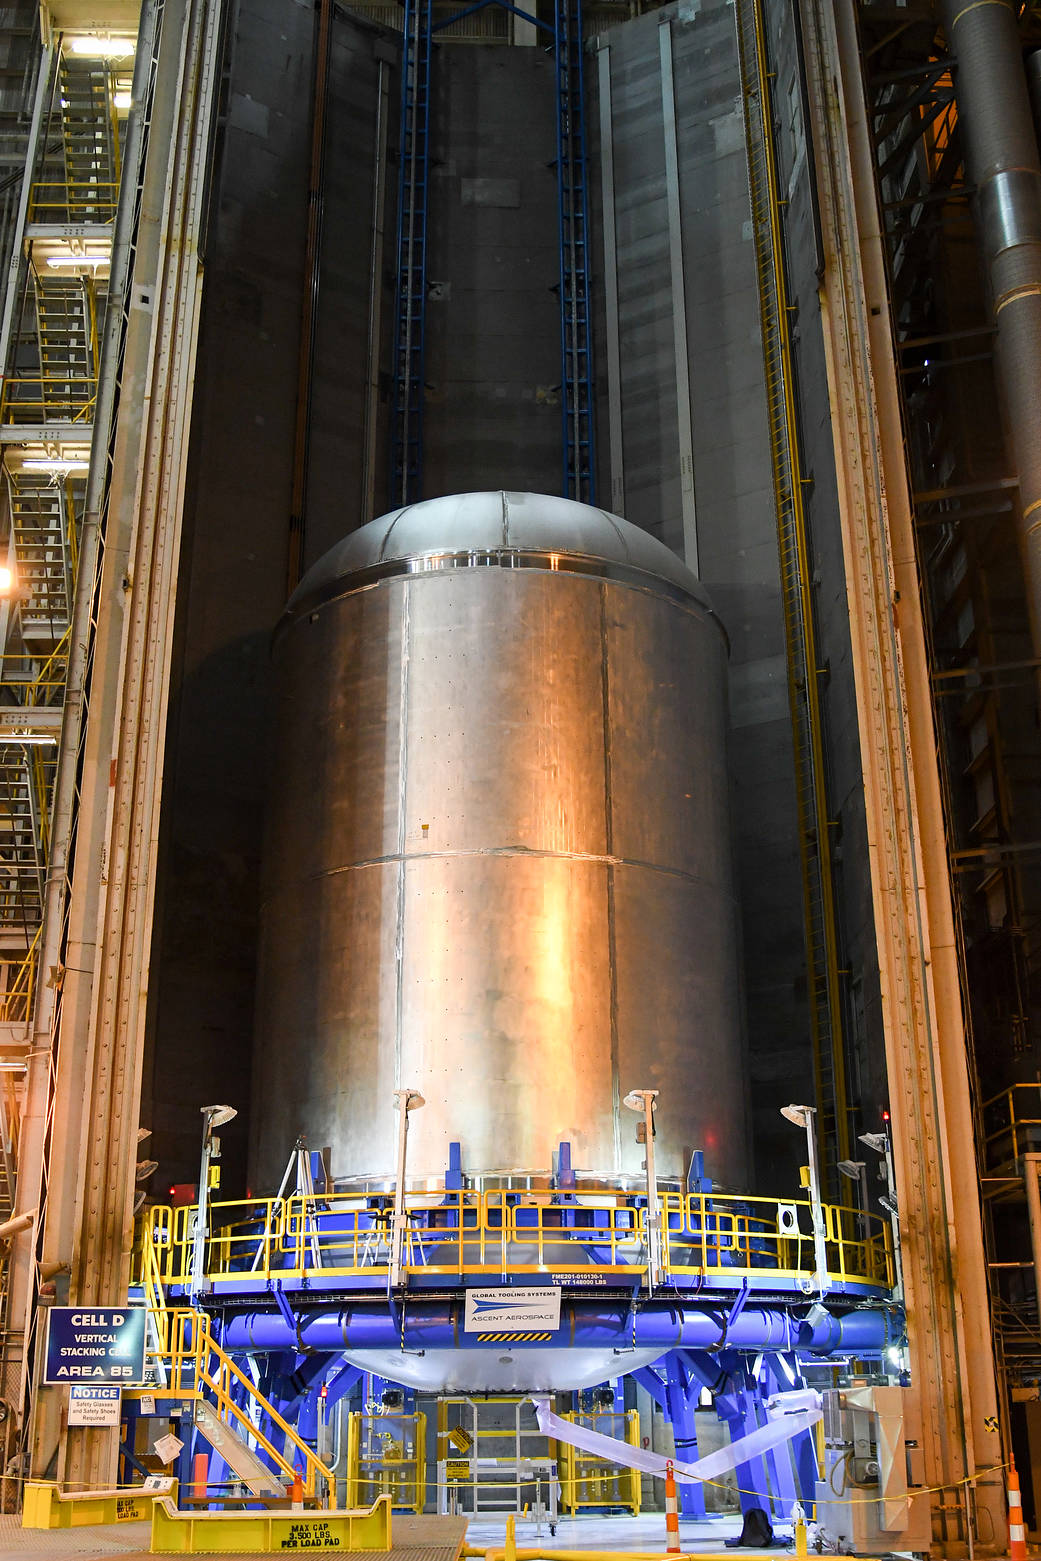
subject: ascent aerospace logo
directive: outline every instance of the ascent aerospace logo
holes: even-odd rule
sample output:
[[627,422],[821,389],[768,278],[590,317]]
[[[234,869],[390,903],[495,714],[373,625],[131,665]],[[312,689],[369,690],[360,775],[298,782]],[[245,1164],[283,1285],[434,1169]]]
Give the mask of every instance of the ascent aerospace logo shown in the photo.
[[464,1323],[464,1333],[495,1333],[558,1330],[560,1321],[560,1289],[551,1288],[499,1289],[467,1289]]

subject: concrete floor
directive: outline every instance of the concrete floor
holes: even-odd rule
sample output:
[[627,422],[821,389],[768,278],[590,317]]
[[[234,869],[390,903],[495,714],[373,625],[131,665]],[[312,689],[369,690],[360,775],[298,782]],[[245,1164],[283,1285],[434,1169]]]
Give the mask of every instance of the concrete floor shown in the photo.
[[[79,1557],[97,1561],[110,1556],[123,1556],[129,1561],[144,1561],[149,1553],[149,1524],[139,1523],[61,1531],[22,1530],[19,1517],[4,1514],[0,1518],[0,1554],[12,1561],[36,1561],[42,1557]],[[551,1538],[544,1524],[542,1540],[536,1539],[534,1522],[521,1520],[517,1525],[517,1541],[519,1548],[534,1548],[537,1544],[549,1554],[557,1550],[580,1549],[663,1553],[665,1546],[664,1515],[650,1512],[637,1518],[586,1516],[559,1520],[556,1536]],[[701,1521],[681,1520],[681,1541],[685,1554],[724,1552],[724,1539],[740,1531],[740,1518],[716,1517]],[[468,1526],[467,1543],[475,1547],[489,1547],[503,1544],[505,1518],[485,1518]],[[768,1554],[764,1552],[741,1551],[742,1558]],[[785,1554],[783,1548],[770,1553]]]

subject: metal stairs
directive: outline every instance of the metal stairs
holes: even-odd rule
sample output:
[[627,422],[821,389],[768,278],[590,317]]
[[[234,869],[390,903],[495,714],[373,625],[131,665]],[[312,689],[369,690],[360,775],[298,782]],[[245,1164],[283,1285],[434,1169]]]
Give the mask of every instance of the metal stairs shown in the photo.
[[563,450],[563,496],[587,503],[595,503],[595,476],[589,258],[587,240],[588,199],[584,112],[582,0],[555,0],[555,53],[557,104],[557,171],[559,218]]
[[0,745],[0,954],[25,952],[41,922],[46,860],[44,834],[45,828],[40,809],[34,765],[40,761],[26,746]]
[[216,1340],[208,1314],[189,1308],[167,1308],[153,1244],[145,1242],[144,1290],[149,1309],[149,1341],[146,1361],[157,1382],[148,1389],[130,1391],[125,1397],[135,1403],[143,1396],[194,1400],[194,1429],[254,1495],[281,1495],[299,1472],[305,1497],[320,1497],[324,1490],[335,1490],[334,1474]]
[[119,147],[111,101],[109,72],[105,65],[95,61],[82,61],[63,56],[60,71],[60,102],[67,202],[67,222],[77,224],[102,225],[112,222],[119,179]]
[[10,514],[16,576],[23,595],[20,612],[20,630],[27,647],[49,652],[62,640],[70,625],[75,540],[74,519],[65,484],[30,482],[15,475],[9,483]]
[[92,419],[98,369],[97,324],[92,283],[78,278],[50,278],[34,272],[34,293],[43,413],[45,420],[79,421],[88,425]]

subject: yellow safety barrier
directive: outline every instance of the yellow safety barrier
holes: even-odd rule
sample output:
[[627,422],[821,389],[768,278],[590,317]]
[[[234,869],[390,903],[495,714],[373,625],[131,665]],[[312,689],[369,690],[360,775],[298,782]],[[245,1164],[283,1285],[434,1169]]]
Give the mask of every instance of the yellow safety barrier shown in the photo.
[[[623,1507],[637,1517],[640,1511],[641,1481],[639,1471],[608,1458],[598,1457],[562,1442],[559,1446],[559,1464],[562,1507],[572,1513],[586,1507],[606,1508]],[[599,1410],[591,1412],[565,1414],[566,1420],[604,1434],[635,1448],[639,1446],[639,1419],[637,1410],[625,1412]]]
[[143,1491],[140,1487],[69,1493],[63,1493],[55,1482],[26,1482],[23,1501],[22,1527],[33,1529],[59,1529],[147,1520],[152,1514],[153,1495]]
[[284,1512],[181,1513],[167,1497],[155,1498],[152,1510],[151,1553],[203,1554],[220,1553],[248,1553],[303,1550],[388,1551],[391,1546],[391,1508],[389,1496],[380,1496],[369,1510],[327,1510],[319,1514]]
[[[407,1193],[404,1256],[406,1273],[429,1276],[498,1275],[506,1264],[513,1274],[571,1273],[629,1277],[647,1271],[646,1198],[632,1190],[581,1190],[564,1198],[553,1190],[468,1190]],[[378,1195],[347,1192],[271,1199],[236,1200],[211,1204],[205,1271],[215,1286],[233,1289],[237,1280],[385,1275],[390,1259],[388,1200]],[[815,1275],[812,1207],[807,1200],[779,1201],[749,1196],[665,1191],[659,1197],[665,1276],[718,1276],[736,1284],[750,1275],[797,1282]],[[832,1282],[889,1289],[894,1282],[889,1221],[845,1207],[824,1204],[828,1271]],[[153,1207],[138,1226],[133,1282],[141,1284],[150,1261],[163,1287],[186,1285],[190,1279],[196,1209]]]

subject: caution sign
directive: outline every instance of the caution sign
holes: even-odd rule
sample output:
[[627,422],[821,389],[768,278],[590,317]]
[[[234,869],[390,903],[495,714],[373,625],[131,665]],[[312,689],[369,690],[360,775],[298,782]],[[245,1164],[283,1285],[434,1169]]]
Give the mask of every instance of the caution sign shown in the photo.
[[342,1542],[341,1537],[327,1520],[302,1520],[291,1523],[289,1534],[281,1540],[280,1548],[284,1550],[315,1549],[328,1549],[340,1547]]
[[468,1482],[471,1477],[471,1467],[469,1462],[452,1460],[447,1462],[446,1477],[448,1482]]

